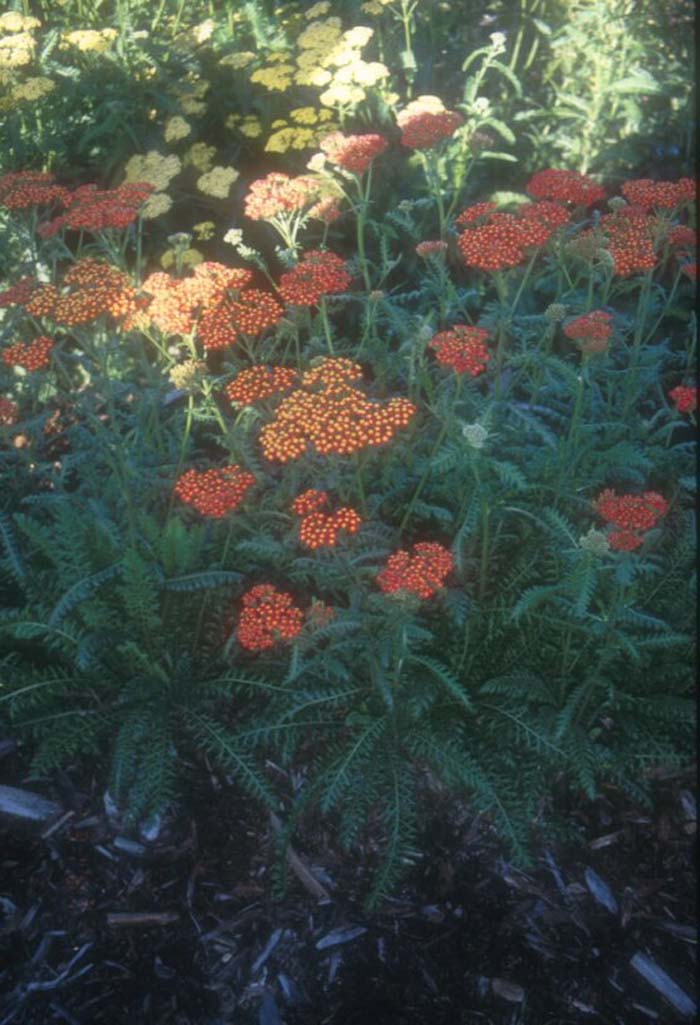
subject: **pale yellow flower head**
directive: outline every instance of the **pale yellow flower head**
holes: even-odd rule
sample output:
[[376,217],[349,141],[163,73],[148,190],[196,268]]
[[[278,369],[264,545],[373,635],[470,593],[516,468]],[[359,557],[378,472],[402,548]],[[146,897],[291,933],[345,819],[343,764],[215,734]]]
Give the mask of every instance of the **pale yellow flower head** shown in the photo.
[[12,89],[11,98],[15,101],[25,101],[32,102],[40,99],[47,95],[55,89],[55,82],[49,78],[41,77],[26,78],[26,80]]
[[37,18],[29,16],[25,16],[18,12],[14,11],[9,11],[0,15],[0,31],[4,31],[12,33],[29,32],[36,28],[40,27],[41,23]]
[[33,60],[36,43],[35,39],[28,33],[23,32],[13,35],[8,35],[0,38],[0,68],[13,68],[26,66]]
[[234,169],[230,167],[226,167],[216,166],[210,171],[200,176],[197,180],[197,188],[203,193],[214,198],[227,199],[232,184],[238,179],[239,173]]
[[[204,258],[203,254],[198,250],[194,248],[189,248],[180,255],[181,262],[183,267],[194,267],[203,262]],[[160,259],[161,266],[166,270],[174,266],[176,259],[176,254],[174,250],[166,250],[162,255]]]
[[147,220],[154,219],[168,212],[172,206],[172,199],[167,193],[161,192],[155,192],[148,197],[142,206],[140,211],[141,217]]
[[136,182],[146,182],[152,184],[157,191],[163,191],[168,188],[171,180],[180,172],[182,165],[179,157],[173,154],[166,157],[156,151],[150,151],[145,155],[133,155],[125,166],[125,183]]
[[203,142],[194,143],[186,152],[184,159],[184,166],[192,166],[201,172],[209,171],[213,164],[213,161],[216,155],[216,147],[210,146]]
[[182,117],[177,115],[168,119],[165,125],[164,132],[164,138],[166,142],[175,142],[187,137],[191,132],[191,125]]
[[78,30],[65,34],[62,38],[62,47],[75,47],[82,52],[105,53],[119,34],[115,29],[107,28],[100,31],[90,29]]
[[327,0],[321,0],[318,2],[304,12],[305,19],[310,20],[322,17],[328,13],[331,8],[331,3]]
[[255,54],[250,51],[242,51],[242,52],[230,54],[222,58],[219,62],[220,66],[229,67],[235,70],[239,70],[247,67],[255,58]]
[[216,227],[213,221],[204,221],[193,225],[193,229],[195,236],[198,241],[206,241],[212,238],[215,233]]
[[258,69],[250,77],[251,82],[258,83],[265,86],[268,90],[283,92],[287,90],[292,83],[292,74],[295,70],[292,65],[284,64]]

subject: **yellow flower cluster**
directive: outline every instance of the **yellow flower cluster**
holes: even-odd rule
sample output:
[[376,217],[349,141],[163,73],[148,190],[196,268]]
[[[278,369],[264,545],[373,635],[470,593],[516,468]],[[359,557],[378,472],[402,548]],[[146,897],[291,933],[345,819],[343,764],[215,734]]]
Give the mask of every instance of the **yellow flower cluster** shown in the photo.
[[146,182],[152,184],[156,191],[163,191],[167,189],[170,182],[180,171],[182,167],[180,159],[175,155],[164,156],[156,151],[150,151],[145,155],[133,155],[125,166],[125,183],[136,182]]
[[23,15],[15,11],[8,11],[0,15],[0,31],[12,33],[29,32],[36,28],[40,27],[41,23],[37,18]]
[[193,231],[197,240],[200,241],[206,241],[210,239],[214,236],[216,227],[213,221],[204,221],[193,225]]
[[48,78],[39,76],[28,78],[22,83],[13,88],[10,95],[10,100],[14,102],[19,102],[24,101],[33,102],[43,98],[55,89],[56,85],[54,81]]
[[154,219],[169,211],[172,206],[172,199],[166,192],[154,192],[145,201],[140,210],[140,216],[147,220]]
[[0,68],[13,68],[25,66],[33,60],[36,41],[29,32],[21,32],[16,34],[0,37]]
[[216,155],[216,147],[210,146],[203,142],[196,142],[186,152],[184,158],[184,166],[192,166],[197,170],[201,172],[209,171],[213,165],[213,161]]
[[164,138],[166,142],[175,142],[187,137],[191,132],[191,125],[182,117],[177,115],[168,119],[164,128]]
[[206,112],[207,106],[203,99],[209,89],[209,82],[201,79],[184,83],[170,91],[174,95],[183,113],[192,116],[200,116]]
[[189,248],[179,254],[173,249],[169,249],[164,252],[160,259],[161,266],[167,270],[174,266],[178,255],[183,268],[194,267],[203,262],[204,258],[203,254],[198,250],[194,248]]
[[313,107],[303,107],[291,110],[289,115],[290,123],[282,119],[272,122],[272,128],[276,130],[268,139],[264,149],[268,152],[284,153],[290,150],[302,150],[316,147],[322,137],[339,127],[332,120],[332,112],[324,109],[317,110]]
[[361,10],[365,13],[371,14],[377,16],[382,14],[392,1],[393,0],[365,0],[367,1],[361,4]]
[[237,180],[239,174],[235,169],[228,167],[215,166],[212,170],[200,176],[197,180],[197,188],[203,193],[214,198],[227,199],[232,184]]
[[262,125],[260,119],[255,115],[251,115],[229,114],[225,122],[227,128],[231,130],[236,130],[248,138],[258,138],[262,133]]
[[[293,80],[294,66],[286,63],[281,64],[276,62],[270,66],[259,68],[251,75],[251,82],[258,83],[264,86],[271,91],[278,91],[285,92],[291,85]],[[270,60],[271,54],[267,60]]]
[[99,31],[90,29],[74,31],[63,35],[61,43],[61,49],[66,49],[73,46],[82,52],[91,52],[100,54],[106,52],[118,35],[117,31],[111,28],[107,28]]
[[219,65],[225,67],[230,67],[235,70],[245,69],[255,58],[255,54],[250,51],[241,51],[243,52],[229,54],[220,59]]
[[321,0],[318,2],[304,12],[304,17],[308,20],[325,16],[329,11],[331,7],[329,0]]

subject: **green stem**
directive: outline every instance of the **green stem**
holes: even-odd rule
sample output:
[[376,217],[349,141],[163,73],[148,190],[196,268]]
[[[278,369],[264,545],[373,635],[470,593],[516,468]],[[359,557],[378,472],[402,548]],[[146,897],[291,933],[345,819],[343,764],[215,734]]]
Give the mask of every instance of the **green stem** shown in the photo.
[[324,297],[320,297],[319,310],[330,354],[333,355],[335,354],[333,345],[332,336],[327,310],[326,301]]

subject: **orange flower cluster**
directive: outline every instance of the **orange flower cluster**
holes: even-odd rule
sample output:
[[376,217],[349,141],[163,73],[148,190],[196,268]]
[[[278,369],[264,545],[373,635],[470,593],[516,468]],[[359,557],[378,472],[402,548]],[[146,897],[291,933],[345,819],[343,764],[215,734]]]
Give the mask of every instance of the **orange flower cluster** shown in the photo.
[[235,344],[241,334],[256,335],[279,322],[283,315],[283,308],[271,294],[253,288],[241,291],[236,299],[228,295],[224,296],[219,303],[204,313],[199,322],[198,329],[198,336],[208,350],[218,350]]
[[497,271],[516,266],[524,261],[530,248],[544,245],[559,227],[569,220],[569,214],[563,206],[543,201],[520,206],[516,214],[496,212],[488,214],[488,222],[467,228],[458,236],[458,246],[465,264],[485,271]]
[[86,258],[76,262],[63,277],[63,289],[51,284],[39,285],[25,305],[25,309],[34,316],[47,316],[57,324],[68,326],[90,323],[105,315],[123,320],[123,326],[128,329],[136,322],[139,310],[136,293],[127,276],[119,270],[102,261],[92,258]]
[[451,137],[465,120],[459,112],[446,110],[438,111],[423,110],[409,111],[410,106],[397,116],[397,123],[402,130],[401,143],[408,148],[420,150],[432,148],[444,139]]
[[11,400],[4,397],[0,397],[0,426],[14,426],[18,421],[19,410],[17,404]]
[[265,456],[269,460],[285,463],[304,454],[312,444],[319,454],[350,454],[371,446],[378,446],[391,440],[397,431],[408,424],[416,412],[416,407],[405,398],[392,398],[388,402],[370,401],[353,383],[361,378],[363,369],[357,364],[345,358],[326,358],[302,376],[299,387],[280,403],[274,420],[262,429],[260,438]]
[[348,171],[360,175],[366,172],[376,157],[388,148],[389,143],[382,135],[376,134],[352,135],[347,136],[340,132],[334,132],[324,138],[320,145],[321,150],[325,153],[330,162]]
[[683,225],[675,225],[668,233],[668,242],[677,249],[687,253],[691,253],[697,249],[698,241],[697,231],[689,226]]
[[450,551],[440,544],[431,542],[421,542],[414,545],[412,554],[402,549],[390,556],[385,567],[378,575],[377,580],[380,587],[385,593],[405,592],[417,595],[420,599],[430,599],[444,584],[444,578],[454,569],[454,560]]
[[596,310],[587,314],[579,316],[569,321],[563,329],[564,335],[577,343],[584,354],[589,354],[603,352],[607,347],[608,341],[613,332],[612,315],[603,310]]
[[55,176],[49,172],[23,171],[21,172],[12,172],[0,177],[0,204],[10,209],[23,209],[33,206],[44,205],[57,201],[63,201],[69,194],[68,190],[55,184]]
[[424,258],[431,256],[437,256],[442,255],[447,252],[448,247],[446,242],[439,240],[427,240],[416,245],[415,250],[418,255]]
[[328,496],[326,492],[310,489],[298,496],[292,504],[292,510],[303,517],[300,527],[300,539],[305,546],[314,549],[336,545],[339,532],[345,530],[352,534],[357,532],[362,522],[360,515],[350,507],[341,507],[330,515],[320,509],[328,502]]
[[342,213],[339,198],[333,195],[322,198],[312,206],[308,213],[310,218],[319,219],[328,225],[338,219]]
[[244,207],[246,216],[252,219],[261,220],[271,219],[281,214],[293,213],[302,210],[311,204],[318,198],[319,184],[313,177],[304,175],[293,177],[283,173],[274,172],[253,182],[245,199]]
[[429,343],[429,347],[435,351],[438,362],[453,369],[456,373],[469,375],[475,377],[484,372],[491,357],[484,343],[490,336],[490,332],[486,329],[457,323],[451,329],[436,334]]
[[345,262],[335,254],[327,251],[313,250],[302,255],[301,260],[293,270],[282,275],[280,279],[279,293],[286,303],[301,306],[312,306],[317,304],[323,296],[343,292],[349,287],[352,277]]
[[641,533],[650,530],[661,517],[667,513],[669,506],[666,500],[659,493],[650,491],[640,495],[629,494],[617,495],[610,489],[605,489],[594,503],[597,513],[609,523],[620,529],[610,532],[607,538],[612,548],[626,551],[633,550],[641,545],[644,539]]
[[25,276],[18,280],[16,283],[0,293],[0,308],[5,308],[15,305],[25,305],[29,300],[39,286],[37,279],[31,276]]
[[698,271],[698,266],[697,262],[693,262],[684,265],[680,268],[681,272],[687,276],[691,281],[697,281]]
[[231,403],[246,406],[252,405],[256,402],[290,389],[298,381],[298,373],[290,368],[279,366],[267,366],[259,365],[247,368],[240,372],[235,379],[226,386],[225,393]]
[[697,185],[691,178],[682,178],[676,182],[658,181],[643,179],[629,181],[623,184],[622,193],[630,203],[646,211],[653,208],[672,209],[682,204],[694,201],[697,196]]
[[2,354],[3,362],[9,366],[19,366],[24,368],[28,371],[35,371],[50,366],[52,350],[54,346],[53,340],[46,336],[39,336],[30,343],[18,342],[5,349]]
[[110,228],[122,229],[127,227],[137,218],[139,209],[154,189],[149,183],[127,183],[110,190],[99,190],[95,184],[84,185],[76,189],[61,200],[67,209],[65,213],[38,227],[37,232],[43,239],[57,234],[62,228],[95,232]]
[[272,648],[278,640],[291,641],[301,632],[304,620],[303,613],[295,604],[291,595],[280,591],[271,584],[260,584],[249,590],[242,598],[243,607],[239,621],[237,636],[242,647],[252,651],[260,651]]
[[693,412],[697,409],[700,390],[696,387],[679,385],[669,392],[669,398],[674,402],[677,412],[682,413],[688,413]]
[[176,278],[162,272],[154,272],[143,281],[142,290],[149,297],[148,316],[152,324],[165,334],[190,334],[194,332],[199,311],[217,303],[224,297],[227,289],[240,289],[249,284],[253,276],[249,269],[231,268],[215,262],[204,262],[195,268],[192,274],[185,278]]
[[587,175],[572,171],[556,169],[547,169],[536,173],[527,184],[526,191],[536,198],[587,206],[604,199],[606,194],[604,189],[593,182]]
[[235,463],[222,469],[211,469],[200,472],[192,468],[179,477],[174,489],[175,495],[205,516],[221,518],[238,507],[249,488],[256,483],[255,477]]

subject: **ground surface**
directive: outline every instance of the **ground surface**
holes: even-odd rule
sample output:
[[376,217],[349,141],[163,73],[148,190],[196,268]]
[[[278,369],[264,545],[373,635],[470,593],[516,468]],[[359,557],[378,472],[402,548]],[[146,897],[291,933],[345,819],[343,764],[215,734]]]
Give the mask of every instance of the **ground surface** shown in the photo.
[[[35,791],[61,803],[62,818],[29,827],[7,818],[0,823],[0,1025],[123,1025],[540,1025],[661,1025],[690,1020],[682,1005],[694,992],[696,942],[693,771],[657,773],[657,810],[640,809],[613,788],[595,802],[570,798],[569,817],[579,830],[579,842],[540,844],[537,864],[526,874],[509,865],[488,821],[474,821],[466,809],[438,799],[424,839],[424,851],[395,899],[371,916],[362,911],[372,850],[344,858],[325,834],[309,826],[296,842],[303,869],[291,873],[286,900],[271,901],[271,825],[231,787],[193,766],[190,792],[179,821],[163,827],[158,841],[150,845],[123,838],[107,817],[97,784],[74,769],[51,781],[27,783],[24,759],[6,743],[0,763],[0,783]],[[305,865],[330,897],[320,902],[303,882]]]

